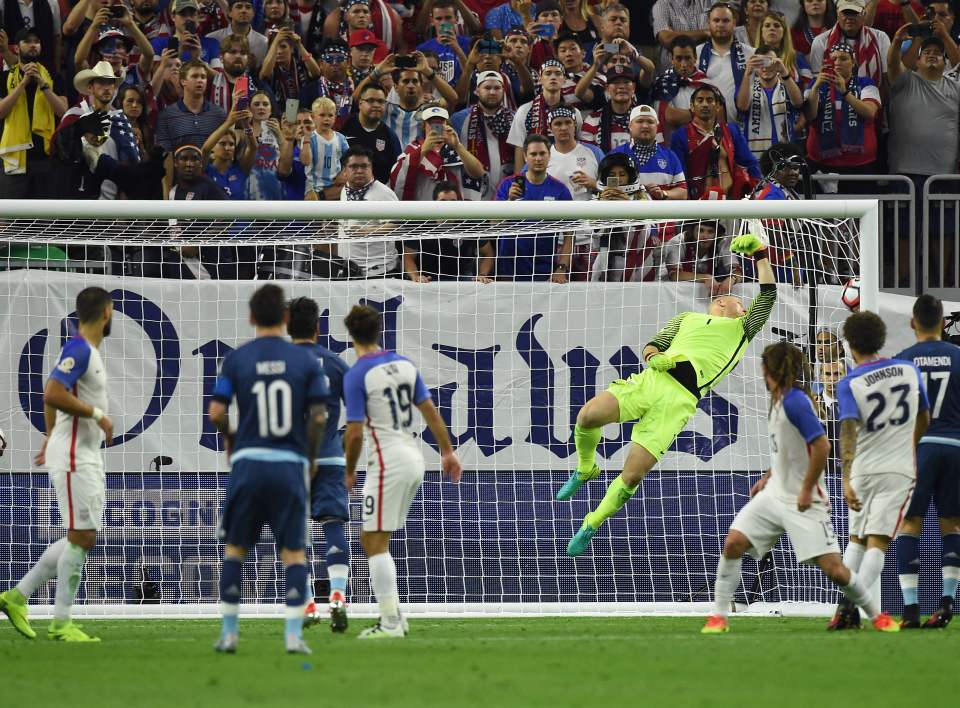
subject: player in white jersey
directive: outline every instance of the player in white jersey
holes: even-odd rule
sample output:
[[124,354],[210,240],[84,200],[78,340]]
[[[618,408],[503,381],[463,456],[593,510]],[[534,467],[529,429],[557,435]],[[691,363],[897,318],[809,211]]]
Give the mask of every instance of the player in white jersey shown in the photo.
[[[842,467],[844,496],[849,508],[849,543],[844,553],[844,564],[860,575],[862,581],[872,591],[882,572],[886,551],[902,520],[916,482],[915,450],[930,421],[929,407],[920,372],[913,362],[881,358],[879,352],[885,344],[886,326],[879,316],[870,312],[859,312],[847,317],[842,331],[857,366],[840,381],[837,387],[840,428],[840,455]],[[859,613],[841,600],[836,619],[841,630],[859,625]]]
[[382,350],[379,345],[382,325],[380,313],[371,307],[356,305],[344,320],[359,359],[343,378],[347,425],[344,437],[347,488],[352,489],[356,479],[356,468],[366,433],[367,455],[366,474],[362,492],[362,519],[361,544],[368,558],[371,585],[379,606],[379,623],[358,635],[363,640],[406,636],[407,624],[400,611],[396,567],[389,550],[390,533],[404,526],[408,510],[424,478],[424,462],[419,442],[414,436],[414,407],[419,409],[440,450],[442,471],[454,482],[459,482],[462,468],[451,444],[446,426],[414,364],[396,353]]
[[868,589],[843,563],[830,517],[828,497],[820,484],[831,448],[826,432],[814,409],[812,395],[808,383],[811,379],[809,362],[797,347],[787,342],[767,346],[762,355],[763,374],[771,399],[768,424],[771,453],[771,469],[751,488],[751,500],[738,513],[730,527],[718,565],[715,584],[715,608],[701,631],[704,635],[728,632],[727,615],[740,579],[741,560],[744,552],[759,560],[772,549],[784,533],[788,534],[799,563],[816,563],[853,603],[862,607],[879,631],[899,632],[899,625],[870,601]]
[[111,294],[99,287],[89,287],[79,293],[76,300],[76,314],[79,320],[78,334],[66,343],[44,389],[44,416],[47,435],[35,460],[38,465],[46,465],[51,483],[56,493],[60,516],[68,534],[47,548],[38,561],[13,589],[0,594],[0,608],[19,632],[32,640],[36,635],[27,618],[27,603],[30,596],[47,581],[57,577],[54,619],[48,627],[48,638],[61,641],[100,641],[84,632],[69,619],[88,553],[93,547],[101,524],[105,501],[105,481],[101,445],[112,441],[113,425],[105,410],[107,406],[106,376],[98,348],[104,337],[109,335],[113,309]]

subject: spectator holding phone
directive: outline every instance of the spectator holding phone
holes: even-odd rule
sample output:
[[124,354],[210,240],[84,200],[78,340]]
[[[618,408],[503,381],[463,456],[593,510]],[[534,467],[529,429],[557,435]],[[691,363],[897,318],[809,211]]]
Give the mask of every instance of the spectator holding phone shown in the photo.
[[[502,237],[498,239],[496,270],[498,279],[548,281],[565,284],[569,279],[573,240],[572,234],[542,234],[535,236]],[[498,188],[496,197],[497,201],[538,201],[573,200],[567,187],[547,173],[550,157],[550,142],[544,135],[532,134],[526,137],[523,152],[526,167],[525,171],[502,181]]]
[[[92,24],[88,27],[74,53],[75,66],[79,69],[89,68],[101,60],[109,61],[117,72],[125,72],[124,82],[130,84],[140,84],[143,76],[149,76],[154,57],[153,49],[151,43],[136,24],[124,6],[114,5],[99,10]],[[138,63],[130,63],[134,55]],[[135,46],[137,51],[133,52]]]
[[282,180],[290,175],[292,170],[294,145],[293,140],[296,126],[284,120],[282,124],[278,119],[274,117],[270,98],[266,93],[256,92],[250,97],[251,131],[250,137],[256,144],[256,156],[248,184],[248,198],[254,200],[284,200],[285,191]]
[[743,81],[746,70],[746,62],[754,52],[753,47],[736,39],[734,32],[736,20],[735,11],[729,4],[718,2],[711,7],[708,18],[709,38],[697,48],[698,60],[698,67],[706,76],[706,81],[717,87],[723,99],[727,117],[731,118],[737,115],[736,96]]
[[261,81],[271,88],[278,105],[285,105],[286,101],[293,99],[299,100],[304,87],[310,82],[320,78],[322,70],[311,55],[305,49],[299,36],[289,29],[282,29],[273,36],[259,76]]
[[198,15],[199,6],[196,0],[172,0],[170,10],[174,25],[174,34],[170,37],[158,37],[151,41],[154,55],[159,58],[168,47],[178,51],[177,55],[185,62],[198,59],[213,68],[221,67],[219,42],[213,38],[199,36]]
[[[508,137],[508,142],[515,147],[515,164],[522,165],[524,161],[524,147],[527,136],[532,134],[549,135],[549,126],[548,117],[549,111],[563,104],[562,87],[565,75],[563,66],[555,57],[546,61],[541,68],[539,79],[541,92],[534,100],[521,106],[514,117]],[[573,109],[575,114],[578,127],[582,124],[582,117],[578,109]]]
[[796,136],[795,128],[804,100],[801,90],[793,76],[771,46],[761,45],[747,61],[746,72],[737,95],[737,105],[741,123],[750,149],[757,158],[773,145],[793,142]]
[[854,66],[859,77],[870,79],[875,87],[882,86],[887,68],[887,57],[891,39],[886,33],[865,25],[863,0],[838,0],[837,5],[838,20],[836,25],[829,30],[818,35],[811,44],[811,50],[808,59],[814,73],[819,74],[830,62],[834,47],[840,44],[851,47],[854,51]]
[[637,81],[635,73],[631,69],[618,66],[607,73],[607,84],[606,99],[600,109],[590,112],[584,119],[581,138],[585,142],[596,146],[605,154],[630,141],[630,112],[636,103],[636,93]]
[[532,79],[529,67],[524,64],[516,64],[514,58],[508,58],[503,54],[502,43],[487,32],[473,46],[467,58],[467,62],[456,87],[457,103],[448,105],[462,105],[472,103],[476,100],[475,89],[478,75],[491,71],[500,72],[504,80],[504,101],[511,109],[516,110],[517,104],[516,97],[519,91],[523,94],[532,94]]
[[798,55],[794,48],[788,25],[784,17],[774,12],[767,12],[762,19],[758,39],[752,46],[757,47],[764,45],[772,48],[794,80],[801,89],[808,87],[813,81],[813,74],[805,57]]
[[453,115],[451,122],[461,142],[465,143],[468,151],[479,159],[485,174],[478,180],[465,176],[463,186],[463,194],[467,199],[488,200],[493,198],[497,187],[503,179],[514,173],[515,150],[507,141],[514,113],[509,107],[504,105],[504,81],[502,73],[489,71],[478,74],[475,92],[477,100],[473,105]]
[[257,157],[257,144],[251,137],[244,135],[244,127],[250,125],[252,114],[250,110],[235,108],[228,115],[226,120],[207,140],[201,149],[204,158],[208,160],[205,174],[222,189],[230,200],[248,200],[248,178]]
[[517,27],[507,33],[502,42],[502,56],[504,60],[501,65],[500,69],[508,79],[509,83],[518,106],[532,99],[535,90],[534,79],[530,70],[530,39],[522,28]]
[[593,109],[602,107],[610,72],[616,69],[626,69],[633,73],[635,66],[639,67],[635,83],[635,94],[640,85],[649,86],[653,80],[655,69],[654,63],[642,55],[628,42],[621,38],[615,38],[610,42],[598,43],[593,49],[593,62],[580,78],[575,89],[576,96],[586,106]]
[[239,91],[246,101],[245,108],[249,108],[249,96],[257,90],[264,90],[271,94],[271,99],[274,103],[272,92],[266,84],[258,85],[251,74],[251,57],[246,38],[239,35],[229,35],[220,42],[221,50],[222,66],[215,70],[208,89],[208,100],[225,111],[233,107],[235,92]]
[[269,39],[277,32],[283,29],[290,29],[293,25],[289,12],[289,7],[286,0],[263,0],[262,5],[262,18],[261,22],[262,26],[257,28],[260,31]]
[[470,38],[456,34],[456,6],[453,0],[435,0],[432,6],[430,18],[436,37],[416,46],[419,51],[431,50],[437,53],[439,60],[440,74],[447,83],[454,86],[458,84],[463,68],[467,62],[467,54],[470,50],[471,44]]
[[451,182],[460,190],[463,180],[463,171],[476,181],[484,175],[483,165],[477,157],[469,152],[448,122],[449,115],[445,108],[434,105],[422,109],[420,115],[423,125],[424,137],[410,144],[398,159],[391,172],[390,185],[401,201],[431,201],[435,184],[442,181]]
[[517,27],[524,28],[533,21],[533,11],[534,3],[530,0],[510,0],[489,10],[484,18],[484,27],[495,39],[502,40],[509,31]]
[[533,21],[526,26],[527,33],[532,39],[530,61],[530,68],[538,72],[546,60],[555,57],[554,42],[558,36],[562,25],[562,16],[559,6],[555,0],[543,0],[536,4],[536,10]]
[[566,186],[574,200],[590,200],[597,185],[598,165],[605,155],[596,146],[577,142],[578,130],[574,110],[568,106],[560,105],[549,112],[549,124],[554,143],[551,147],[551,155],[547,170],[549,175],[555,178]]
[[231,35],[237,35],[245,40],[249,53],[255,60],[257,64],[263,63],[267,54],[269,42],[267,37],[253,29],[252,24],[255,10],[252,0],[229,0],[229,25],[207,34],[207,38],[213,39],[220,43],[222,53],[224,40]]

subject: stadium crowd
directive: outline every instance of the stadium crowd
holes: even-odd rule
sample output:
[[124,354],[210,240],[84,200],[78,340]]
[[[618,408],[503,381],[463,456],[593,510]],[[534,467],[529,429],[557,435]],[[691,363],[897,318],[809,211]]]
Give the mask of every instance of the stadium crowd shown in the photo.
[[[431,0],[396,2],[369,0],[0,0],[0,160],[0,198],[311,200],[464,200],[809,199],[808,172],[906,175],[920,187],[928,175],[955,172],[960,128],[960,51],[955,40],[952,3],[903,0],[744,0],[738,3],[686,0],[628,3],[605,0]],[[486,241],[397,242],[318,249],[354,275],[398,275],[422,282],[444,277],[553,279],[696,280],[718,295],[744,277],[743,267],[725,253],[722,224],[678,225],[649,232],[509,238]],[[209,266],[191,250],[187,267],[182,251],[143,274],[177,277],[224,277],[218,250]],[[777,245],[778,279],[795,282],[806,277],[794,235]],[[856,182],[859,194],[878,186]],[[255,269],[229,269],[241,278]]]

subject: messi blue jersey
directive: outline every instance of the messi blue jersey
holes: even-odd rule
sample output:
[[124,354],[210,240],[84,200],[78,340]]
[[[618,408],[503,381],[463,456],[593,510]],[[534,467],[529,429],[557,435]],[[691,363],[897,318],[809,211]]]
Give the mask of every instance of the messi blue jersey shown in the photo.
[[326,403],[328,417],[323,439],[317,454],[317,464],[345,466],[345,460],[342,439],[340,433],[340,420],[341,402],[344,398],[343,387],[344,378],[349,367],[345,361],[333,352],[319,345],[309,344],[300,344],[317,358],[327,379],[329,394]]
[[896,358],[913,362],[921,372],[926,389],[931,411],[931,423],[923,439],[935,443],[931,438],[946,438],[952,441],[960,441],[960,347],[944,341],[931,341],[917,343],[899,353]]
[[[278,337],[259,337],[243,345],[226,356],[213,392],[213,399],[228,405],[235,395],[239,410],[233,457],[234,461],[266,452],[287,452],[302,459],[307,454],[306,421],[309,405],[326,402],[330,395],[325,375],[314,353]],[[246,449],[250,454],[242,455]]]

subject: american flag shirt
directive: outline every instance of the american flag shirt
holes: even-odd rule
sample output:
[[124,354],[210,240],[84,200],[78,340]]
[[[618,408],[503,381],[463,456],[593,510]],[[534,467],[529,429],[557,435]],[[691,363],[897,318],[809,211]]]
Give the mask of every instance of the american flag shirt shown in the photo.
[[[111,124],[108,137],[101,149],[102,153],[110,156],[122,164],[140,163],[140,155],[134,131],[123,111],[118,109],[113,109],[108,112]],[[86,99],[65,113],[62,119],[58,131],[64,129],[80,118],[94,111]],[[119,191],[117,186],[112,180],[104,180],[101,186],[99,199],[115,199]]]

